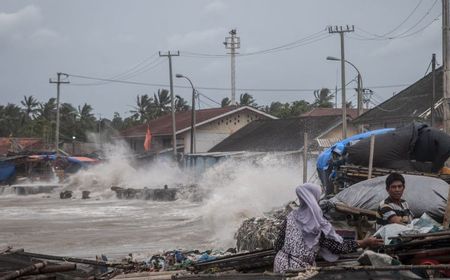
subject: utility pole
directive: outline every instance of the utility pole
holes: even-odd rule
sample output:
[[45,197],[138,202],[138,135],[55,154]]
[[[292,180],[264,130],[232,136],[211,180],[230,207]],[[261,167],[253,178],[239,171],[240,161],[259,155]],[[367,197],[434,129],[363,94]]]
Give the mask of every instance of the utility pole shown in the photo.
[[231,36],[225,38],[225,40],[224,44],[226,49],[230,49],[231,65],[231,103],[232,105],[236,105],[235,92],[236,87],[235,82],[235,61],[236,49],[240,49],[240,37],[236,36],[237,32],[236,29],[232,29],[229,33]]
[[344,33],[349,32],[354,32],[354,26],[352,25],[351,29],[347,24],[346,28],[335,26],[334,28],[331,26],[327,27],[330,34],[337,33],[339,33],[340,37],[341,53],[341,81],[342,87],[341,85],[342,95],[342,123],[343,121],[342,128],[342,137],[343,139],[347,138],[347,123],[346,100],[346,91],[345,86],[346,88],[345,77],[345,62],[344,39]]
[[435,111],[435,91],[436,87],[435,82],[435,73],[436,61],[436,57],[434,53],[432,55],[432,62],[431,60],[432,66],[432,97],[430,111],[430,126],[433,127],[435,123],[434,121]]
[[159,56],[162,57],[168,57],[169,61],[169,76],[170,84],[171,104],[172,124],[172,132],[173,152],[174,158],[176,161],[177,151],[176,130],[175,109],[175,104],[173,86],[172,64],[172,56],[179,56],[179,52],[178,50],[176,54],[174,54],[169,51],[168,50],[167,54],[161,54],[161,52],[159,52]]
[[[358,117],[362,115],[363,113],[363,99],[362,95],[363,87],[361,74],[358,71],[357,82],[357,115]],[[359,125],[358,126],[358,132],[361,133],[363,132],[363,125],[361,124]]]
[[[449,12],[450,6],[449,0],[442,0],[442,27],[443,33],[442,35],[443,49],[442,53],[443,57],[443,94],[444,122],[443,124],[444,130],[447,134],[450,133],[450,110],[449,110],[450,92],[449,86],[450,80],[449,66],[450,60],[450,51],[449,47],[450,33],[449,19],[450,11]],[[447,205],[444,217],[443,226],[445,228],[449,228],[450,220],[450,189],[447,200]]]
[[442,0],[442,32],[443,30],[442,37],[443,49],[442,53],[443,57],[443,96],[444,122],[443,124],[444,130],[448,135],[450,132],[450,112],[449,108],[450,94],[450,71],[449,73],[450,54],[449,43],[450,37],[449,14],[450,14],[449,9],[450,9],[449,0]]
[[64,73],[58,72],[57,75],[57,80],[55,81],[50,78],[48,83],[53,83],[57,84],[57,95],[56,104],[57,108],[56,123],[55,142],[55,147],[56,155],[58,158],[59,154],[59,137],[60,117],[60,105],[59,107],[60,99],[60,84],[69,84],[69,81],[61,81],[61,76],[68,77],[68,75]]
[[338,108],[337,102],[338,104],[337,95],[338,89],[336,84],[335,89],[335,97],[334,95],[335,99],[335,103],[334,107],[337,108]]

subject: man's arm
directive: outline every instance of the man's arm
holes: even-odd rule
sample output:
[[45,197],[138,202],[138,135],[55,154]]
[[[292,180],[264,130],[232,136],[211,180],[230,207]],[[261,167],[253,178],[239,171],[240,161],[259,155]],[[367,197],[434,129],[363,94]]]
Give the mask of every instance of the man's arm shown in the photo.
[[395,223],[400,224],[404,224],[402,220],[402,217],[395,215],[393,216],[392,216],[388,219],[388,223],[391,224]]
[[396,214],[392,207],[387,204],[381,204],[378,210],[378,214],[379,214],[381,219],[385,221],[385,223],[390,224],[396,223],[399,224],[404,224],[401,217],[397,215]]

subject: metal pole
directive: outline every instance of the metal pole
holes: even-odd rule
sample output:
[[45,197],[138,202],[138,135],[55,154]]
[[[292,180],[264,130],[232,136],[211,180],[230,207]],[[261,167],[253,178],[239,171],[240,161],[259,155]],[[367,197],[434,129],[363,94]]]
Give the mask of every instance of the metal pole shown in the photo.
[[59,154],[59,136],[60,118],[60,105],[59,107],[60,99],[60,79],[61,73],[57,73],[57,97],[56,104],[57,108],[56,121],[55,143],[56,155],[58,158]]
[[342,104],[342,137],[343,139],[347,138],[347,121],[346,102],[346,91],[345,86],[346,88],[345,81],[345,62],[344,41],[344,33],[340,31],[341,54],[341,76]]
[[55,147],[56,155],[59,156],[59,151],[58,147],[59,141],[59,137],[60,117],[60,105],[59,107],[60,99],[60,84],[67,84],[70,82],[68,81],[61,81],[61,75],[68,77],[68,75],[60,72],[58,72],[57,75],[57,81],[52,81],[52,79],[49,79],[49,83],[56,83],[57,85],[57,91],[56,108],[57,106],[56,123],[55,142]]
[[432,54],[432,97],[430,109],[430,123],[431,127],[433,127],[435,123],[434,121],[435,111],[434,105],[435,103],[435,88],[436,90],[435,81],[435,70],[436,58],[435,54]]
[[304,132],[304,137],[303,154],[303,183],[306,183],[308,179],[307,178],[307,161],[308,143],[308,133],[306,132]]
[[161,54],[161,52],[159,52],[159,57],[167,56],[169,60],[169,78],[170,86],[171,102],[172,130],[172,143],[174,159],[176,159],[177,152],[176,145],[176,129],[175,104],[174,95],[173,84],[172,63],[172,56],[180,56],[179,52],[178,50],[176,54],[174,54],[169,51],[168,50],[167,54]]
[[190,153],[193,154],[194,152],[194,146],[195,122],[195,91],[193,86],[192,89],[192,101],[191,118],[191,135],[190,140],[191,138]]
[[[363,89],[362,82],[362,77],[358,70],[358,77],[357,102],[357,113],[358,117],[363,114],[362,91],[362,87]],[[358,132],[361,133],[362,133],[363,127],[363,125],[361,124],[359,125],[358,126]]]
[[176,159],[177,154],[177,150],[176,145],[177,147],[176,138],[176,129],[175,110],[175,103],[174,98],[173,83],[172,66],[172,62],[170,52],[168,57],[169,59],[169,65],[170,85],[171,101],[172,129],[172,133],[173,151],[174,159]]
[[373,161],[374,151],[375,135],[371,135],[370,140],[370,149],[369,160],[368,179],[371,179],[372,177]]
[[[196,153],[196,113],[195,106],[194,106],[193,123],[194,123],[193,130],[193,141],[194,141],[193,143],[194,153]],[[196,95],[196,91],[194,87],[193,90],[193,94],[195,100]],[[194,103],[193,103],[194,105],[196,104]]]

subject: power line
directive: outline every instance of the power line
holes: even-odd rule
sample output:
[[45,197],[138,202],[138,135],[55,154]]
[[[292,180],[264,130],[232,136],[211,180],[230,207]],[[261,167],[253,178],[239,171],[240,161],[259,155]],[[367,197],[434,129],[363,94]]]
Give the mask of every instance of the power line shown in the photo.
[[430,13],[436,4],[438,0],[435,0],[431,6],[421,18],[414,24],[406,30],[396,35],[387,37],[370,32],[359,27],[357,29],[372,36],[372,37],[363,36],[363,35],[354,33],[360,37],[358,38],[351,36],[350,37],[350,38],[358,40],[386,40],[399,39],[409,37],[414,35],[424,30],[425,29],[438,19],[441,15],[441,13],[438,14],[431,22],[420,28],[408,34],[408,32],[409,32],[419,25]]
[[212,99],[206,95],[198,91],[197,91],[199,95],[201,95],[212,102],[218,105],[221,105],[221,103],[217,102],[218,101]]
[[[415,12],[421,4],[423,1],[424,0],[420,0],[414,8],[404,20],[399,24],[391,30],[381,35],[380,35],[373,33],[365,31],[363,32],[365,32],[371,35],[382,38],[386,38],[386,34],[387,35],[391,34],[397,30],[405,23],[409,20],[409,19]],[[364,31],[362,29],[360,30]]]
[[[258,51],[243,53],[236,54],[236,56],[241,56],[239,57],[256,55],[273,53],[287,50],[310,44],[324,39],[329,37],[330,35],[324,32],[326,30],[321,30],[305,37],[286,44]],[[225,58],[229,56],[222,54],[198,53],[196,52],[182,51],[182,56],[186,57],[203,58]]]
[[[118,79],[123,80],[127,80],[132,78],[140,74],[142,74],[151,70],[162,64],[163,60],[159,57],[150,62],[145,64],[146,65],[141,66],[144,62],[145,61],[151,58],[152,57],[149,57],[142,62],[138,64],[126,71],[120,74],[118,74],[112,77],[108,78],[110,80],[116,80]],[[95,86],[107,84],[113,82],[111,81],[101,81],[103,82],[95,83],[75,83],[72,85],[79,86]]]
[[[154,83],[148,83],[142,82],[111,79],[95,77],[75,74],[70,74],[66,73],[66,75],[76,78],[103,81],[141,86],[160,87],[164,88],[169,86],[168,84]],[[275,94],[279,94],[279,92],[293,93],[298,94],[311,94],[317,88],[308,88],[310,89],[302,88],[236,88],[240,91],[257,92],[272,92]],[[395,84],[391,85],[377,85],[369,86],[366,88],[396,88],[401,87],[410,86],[410,84]],[[223,87],[211,87],[197,86],[196,89],[206,90],[221,91],[229,91],[231,88]],[[192,87],[186,86],[178,86],[174,85],[175,88],[180,88],[189,89]]]

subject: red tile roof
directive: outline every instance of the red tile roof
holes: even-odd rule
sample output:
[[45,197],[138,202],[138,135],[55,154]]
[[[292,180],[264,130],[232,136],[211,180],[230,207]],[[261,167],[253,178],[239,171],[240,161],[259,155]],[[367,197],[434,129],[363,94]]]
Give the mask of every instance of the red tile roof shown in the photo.
[[[340,108],[315,108],[310,111],[303,114],[300,116],[331,116],[342,115],[342,109]],[[351,108],[347,108],[347,115],[351,117],[350,118],[354,119],[357,117],[358,113],[357,109]]]
[[[164,135],[172,135],[172,119],[170,113],[157,119],[149,121],[149,125],[150,129],[153,136]],[[227,113],[237,109],[239,107],[231,106],[226,107],[196,110],[196,122],[197,124],[219,116]],[[185,111],[181,112],[177,112],[175,117],[176,121],[176,128],[178,132],[191,126],[191,111]],[[145,136],[147,124],[143,124],[121,131],[121,136],[128,137]]]
[[[44,145],[42,139],[38,138],[12,138],[12,140],[16,142],[18,144],[25,150],[30,150],[43,149]],[[8,137],[0,137],[0,155],[6,155],[11,149],[11,139]]]

